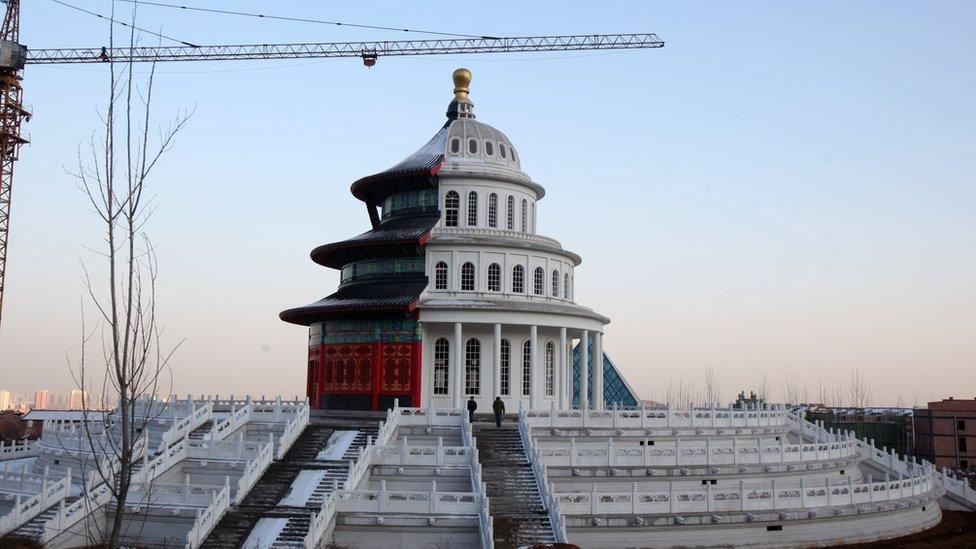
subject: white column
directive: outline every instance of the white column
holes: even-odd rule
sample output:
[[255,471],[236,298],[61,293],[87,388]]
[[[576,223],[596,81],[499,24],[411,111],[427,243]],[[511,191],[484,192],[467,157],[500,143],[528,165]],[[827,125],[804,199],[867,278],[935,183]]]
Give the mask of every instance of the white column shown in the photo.
[[453,405],[456,409],[462,407],[463,401],[462,397],[463,385],[463,365],[464,353],[462,337],[462,325],[459,321],[454,324],[454,364],[453,373]]
[[494,326],[493,353],[493,392],[486,395],[490,401],[494,401],[494,396],[500,396],[501,382],[501,325],[497,323]]
[[535,324],[530,327],[530,345],[531,349],[530,370],[530,409],[538,409],[538,403],[537,401],[539,389],[538,376],[539,378],[538,361],[539,352],[538,343],[538,330]]
[[583,409],[587,408],[589,404],[588,400],[589,356],[589,350],[588,346],[589,334],[588,330],[583,330],[580,342],[581,354],[581,361],[580,408]]
[[567,380],[569,376],[567,374],[567,330],[564,326],[560,331],[559,356],[558,378],[559,396],[558,403],[560,409],[567,409]]
[[604,357],[602,343],[602,333],[594,332],[593,367],[593,391],[594,409],[601,410],[605,408],[604,396],[604,390],[603,369]]

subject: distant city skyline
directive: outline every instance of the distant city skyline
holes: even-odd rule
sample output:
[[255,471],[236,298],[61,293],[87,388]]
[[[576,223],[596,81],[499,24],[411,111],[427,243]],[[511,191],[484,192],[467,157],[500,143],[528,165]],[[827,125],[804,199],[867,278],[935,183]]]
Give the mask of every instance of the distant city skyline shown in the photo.
[[[360,205],[348,192],[350,182],[393,165],[428,139],[443,122],[452,69],[464,65],[475,73],[470,91],[479,119],[503,129],[519,149],[525,170],[547,190],[538,230],[586,258],[575,274],[580,302],[610,316],[604,348],[644,399],[660,401],[669,393],[703,391],[705,368],[714,368],[724,401],[767,382],[774,400],[782,400],[789,385],[808,395],[846,393],[852,371],[870,380],[873,405],[896,405],[976,396],[976,230],[971,212],[976,211],[976,46],[970,26],[976,15],[973,3],[839,2],[740,6],[691,2],[671,5],[567,3],[560,8],[504,1],[455,11],[388,2],[327,8],[330,16],[471,33],[546,34],[655,31],[668,43],[661,51],[380,60],[368,71],[356,60],[159,65],[155,115],[163,122],[185,107],[197,110],[151,184],[158,209],[146,228],[158,246],[160,310],[166,345],[175,346],[172,393],[305,394],[306,331],[278,320],[280,310],[333,292],[339,276],[308,261],[308,249],[367,231]],[[38,387],[62,394],[74,388],[68,364],[78,364],[83,294],[80,260],[100,279],[101,230],[70,175],[79,148],[96,128],[106,86],[104,66],[27,67],[23,95],[35,112],[16,172],[0,359],[4,389],[33,397]],[[182,13],[142,6],[144,24],[201,43],[283,42],[399,37]],[[21,40],[30,48],[104,44],[105,24],[54,4],[24,4]],[[327,15],[319,3],[296,2],[274,7],[282,15]],[[266,4],[245,0],[241,10],[267,11]],[[90,331],[94,326],[93,307],[85,303]]]

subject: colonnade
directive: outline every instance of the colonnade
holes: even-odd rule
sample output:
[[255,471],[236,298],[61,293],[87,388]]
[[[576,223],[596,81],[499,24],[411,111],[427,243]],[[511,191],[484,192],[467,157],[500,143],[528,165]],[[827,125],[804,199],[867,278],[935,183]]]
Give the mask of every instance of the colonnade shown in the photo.
[[[501,395],[502,377],[502,340],[513,338],[510,330],[507,338],[502,336],[502,323],[493,323],[489,345],[482,341],[482,350],[491,348],[490,376],[481,376],[481,392],[476,398],[493,400],[495,396],[501,396],[505,400],[517,400],[521,402],[528,398],[528,409],[549,409],[549,403],[543,400],[553,399],[560,410],[573,408],[573,365],[572,350],[577,342],[592,341],[593,352],[591,354],[587,345],[581,345],[581,361],[584,369],[581,376],[580,408],[604,409],[603,358],[602,332],[559,327],[558,332],[558,342],[555,346],[554,367],[554,396],[544,396],[546,381],[545,368],[539,368],[539,360],[545,360],[545,342],[540,346],[539,325],[517,325],[521,329],[528,328],[528,341],[532,350],[529,362],[529,396],[522,393],[523,367],[522,348],[512,339],[509,351],[509,395]],[[463,407],[468,396],[465,392],[466,356],[465,340],[468,336],[462,322],[454,322],[452,326],[449,383],[453,407]],[[589,368],[593,368],[593,403],[588,400]],[[482,374],[486,374],[485,363],[479,356],[479,365]],[[432,361],[423,366],[433,372],[434,365]],[[506,324],[508,331],[515,325]],[[484,383],[491,378],[491,385]]]

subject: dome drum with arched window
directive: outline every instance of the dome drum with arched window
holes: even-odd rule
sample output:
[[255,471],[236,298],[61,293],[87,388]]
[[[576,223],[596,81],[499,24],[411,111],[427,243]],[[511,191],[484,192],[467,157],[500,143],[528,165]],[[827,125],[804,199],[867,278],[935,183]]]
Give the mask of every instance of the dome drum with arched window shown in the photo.
[[[283,321],[309,326],[307,391],[313,408],[384,409],[398,398],[401,405],[458,406],[471,395],[487,410],[495,396],[501,396],[511,411],[521,407],[570,407],[580,394],[591,397],[594,407],[603,406],[603,369],[602,332],[609,319],[576,303],[573,288],[574,271],[582,260],[555,240],[538,234],[537,204],[546,190],[522,171],[521,154],[504,133],[476,119],[468,93],[471,73],[461,68],[455,72],[455,96],[448,108],[448,120],[423,147],[390,169],[359,179],[351,187],[352,195],[365,203],[371,229],[353,238],[320,246],[310,252],[314,263],[341,271],[338,291],[314,303],[281,312]],[[611,364],[610,375],[625,392],[630,390]],[[580,388],[581,379],[591,384]]]

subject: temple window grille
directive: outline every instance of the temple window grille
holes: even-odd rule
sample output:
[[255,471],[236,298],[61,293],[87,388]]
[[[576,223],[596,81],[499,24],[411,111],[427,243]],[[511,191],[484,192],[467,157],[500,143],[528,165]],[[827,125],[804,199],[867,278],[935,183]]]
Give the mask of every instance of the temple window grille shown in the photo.
[[524,269],[522,265],[517,265],[513,267],[512,282],[512,293],[524,293]]
[[473,191],[468,194],[467,224],[470,226],[477,226],[478,206],[478,196],[476,192]]
[[545,356],[545,392],[546,396],[550,397],[554,396],[555,378],[555,366],[554,362],[555,358],[554,353],[554,343],[550,341],[546,343]]
[[448,287],[448,268],[445,262],[441,261],[436,264],[435,269],[435,289],[440,290],[446,290]]
[[466,341],[465,356],[465,395],[480,395],[480,370],[481,348],[479,340],[473,338]]
[[521,202],[521,212],[520,210],[521,220],[520,229],[523,233],[527,232],[527,211],[528,209],[527,204],[527,200],[523,199]]
[[544,271],[541,267],[537,267],[534,271],[534,280],[533,293],[536,295],[544,295]]
[[513,196],[509,195],[507,198],[507,230],[514,230],[514,214],[515,204]]
[[434,387],[433,391],[435,395],[448,395],[448,379],[450,350],[449,343],[445,338],[440,338],[435,342],[434,355]]
[[458,227],[459,209],[459,200],[460,198],[458,193],[454,191],[450,191],[446,194],[445,201],[445,226],[452,227]]
[[500,391],[501,395],[508,396],[510,392],[511,352],[511,344],[507,339],[503,339],[500,343]]
[[498,197],[496,193],[491,193],[488,198],[488,226],[492,228],[497,228],[497,215]]
[[552,280],[551,293],[552,297],[559,297],[559,274],[558,270],[552,270]]
[[569,299],[569,275],[567,272],[565,275],[564,273],[563,295],[564,299]]
[[475,291],[475,270],[474,266],[470,261],[463,264],[461,271],[461,291]]
[[523,345],[522,384],[522,396],[529,396],[531,393],[531,380],[532,374],[531,370],[532,360],[532,354],[533,350],[531,345],[531,341],[525,341]]
[[501,267],[496,263],[492,263],[488,268],[488,274],[487,278],[488,286],[488,291],[495,292],[501,292]]

